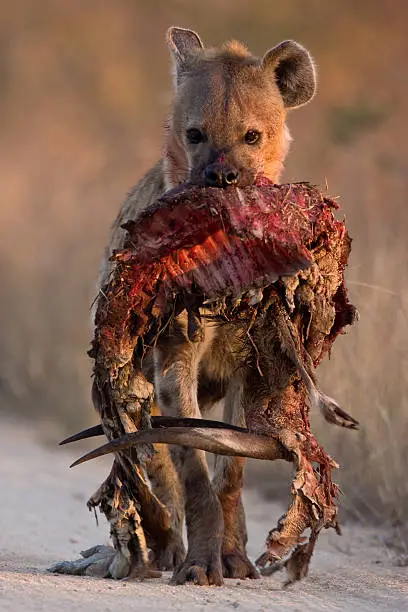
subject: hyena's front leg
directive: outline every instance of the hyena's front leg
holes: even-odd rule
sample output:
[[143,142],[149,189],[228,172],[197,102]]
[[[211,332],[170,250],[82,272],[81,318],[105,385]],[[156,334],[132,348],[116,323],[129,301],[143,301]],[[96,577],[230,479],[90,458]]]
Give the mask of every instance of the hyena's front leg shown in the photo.
[[[213,484],[221,504],[224,520],[224,534],[222,546],[222,553],[223,575],[228,578],[259,578],[259,573],[248,558],[246,550],[247,536],[244,507],[242,501],[242,490],[244,478],[245,457],[216,456],[215,469]],[[244,414],[242,408],[242,386],[238,376],[230,381],[225,399],[224,412],[224,421],[242,427],[246,427]]]
[[167,510],[170,516],[171,528],[171,536],[164,547],[154,552],[154,561],[158,568],[164,570],[172,570],[179,566],[185,559],[185,550],[182,537],[182,529],[184,514],[184,502],[179,477],[175,468],[168,445],[155,445],[155,453],[151,460],[147,463],[146,468],[147,474],[152,487],[155,494]]
[[[223,533],[223,519],[221,506],[211,484],[205,453],[199,450],[175,446],[172,450],[172,456],[178,470],[184,493],[188,546],[186,561],[174,572],[172,582],[176,584],[191,582],[202,585],[219,585],[223,584],[221,557],[221,549]],[[155,352],[155,384],[158,401],[163,414],[200,418],[200,413],[197,400],[197,375],[200,357],[204,349],[203,342],[192,343],[188,341],[181,327],[173,328],[171,338],[162,342]]]

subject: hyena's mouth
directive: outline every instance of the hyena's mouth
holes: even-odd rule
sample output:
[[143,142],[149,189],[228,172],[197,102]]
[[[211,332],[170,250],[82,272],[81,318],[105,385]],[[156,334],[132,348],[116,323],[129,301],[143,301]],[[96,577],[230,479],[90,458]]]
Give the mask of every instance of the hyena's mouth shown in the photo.
[[226,168],[222,170],[206,167],[208,168],[192,169],[189,170],[189,184],[199,187],[213,187],[225,189],[232,187],[246,188],[255,184],[257,180],[258,176],[256,171],[244,168],[237,169],[231,168]]

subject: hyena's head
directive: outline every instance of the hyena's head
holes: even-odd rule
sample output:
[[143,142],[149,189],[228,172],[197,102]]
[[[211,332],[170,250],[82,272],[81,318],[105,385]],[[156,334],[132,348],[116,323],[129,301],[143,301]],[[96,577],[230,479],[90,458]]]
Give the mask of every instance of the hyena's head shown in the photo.
[[313,61],[307,50],[294,41],[284,41],[267,52],[262,59],[254,57],[239,42],[231,42],[218,49],[205,49],[198,35],[190,30],[172,27],[168,30],[167,38],[174,64],[175,98],[166,136],[164,155],[164,168],[167,188],[189,179],[196,183],[222,187],[232,184],[243,186],[251,183],[261,174],[278,183],[291,138],[285,123],[287,110],[306,104],[315,94],[316,76]]

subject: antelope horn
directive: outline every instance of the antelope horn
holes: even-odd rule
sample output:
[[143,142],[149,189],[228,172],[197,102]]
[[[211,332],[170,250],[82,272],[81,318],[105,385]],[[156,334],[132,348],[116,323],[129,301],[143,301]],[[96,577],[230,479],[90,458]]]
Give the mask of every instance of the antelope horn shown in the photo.
[[201,428],[225,429],[247,433],[247,429],[221,421],[207,419],[191,418],[160,416],[151,417],[152,428],[155,429],[173,427],[177,427],[186,428],[184,427]]
[[195,448],[216,454],[247,457],[266,460],[287,459],[288,454],[277,440],[270,437],[253,434],[243,431],[238,431],[227,429],[191,427],[171,427],[167,429],[149,429],[125,435],[106,444],[86,454],[74,462],[70,468],[92,459],[111,453],[127,449],[139,444],[155,443],[176,444],[191,448]]
[[[240,427],[219,421],[193,418],[184,418],[161,416],[153,416],[151,419],[152,428],[183,427],[198,427],[203,428],[226,429],[237,431],[247,432],[248,430]],[[81,431],[65,439],[58,444],[63,445],[81,440],[104,435],[102,425],[97,425]]]
[[81,440],[104,435],[104,432],[101,424],[86,429],[79,432],[59,442],[59,445],[64,445],[73,442]]

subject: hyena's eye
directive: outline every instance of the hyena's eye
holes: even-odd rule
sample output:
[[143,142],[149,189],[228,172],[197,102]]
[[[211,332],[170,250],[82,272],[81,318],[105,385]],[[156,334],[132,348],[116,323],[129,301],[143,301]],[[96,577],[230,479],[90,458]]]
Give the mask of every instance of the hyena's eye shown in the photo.
[[192,144],[198,144],[206,140],[204,133],[200,130],[197,128],[191,128],[187,130],[186,134],[188,142]]
[[256,144],[260,139],[261,135],[260,131],[254,130],[251,130],[247,131],[244,137],[245,142],[250,145]]

